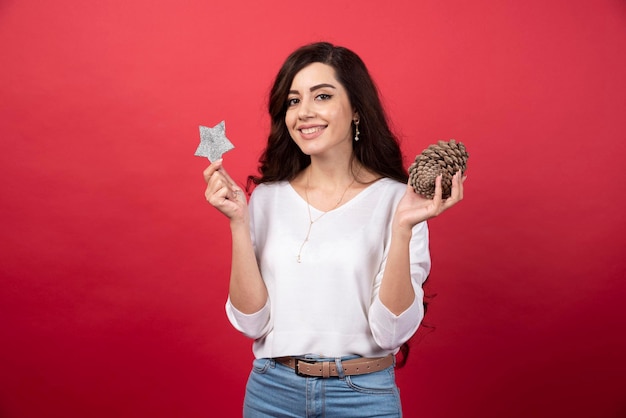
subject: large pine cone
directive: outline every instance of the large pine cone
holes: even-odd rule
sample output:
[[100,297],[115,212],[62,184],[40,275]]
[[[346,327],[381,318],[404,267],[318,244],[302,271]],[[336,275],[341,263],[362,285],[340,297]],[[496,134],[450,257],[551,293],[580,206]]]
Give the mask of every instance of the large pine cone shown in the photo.
[[452,177],[460,170],[464,174],[467,167],[467,160],[469,156],[463,143],[451,139],[450,142],[440,141],[436,144],[432,144],[420,154],[416,156],[414,163],[409,168],[409,184],[413,186],[415,192],[430,199],[434,198],[435,188],[435,180],[438,175],[442,173],[442,198],[447,199],[451,194]]

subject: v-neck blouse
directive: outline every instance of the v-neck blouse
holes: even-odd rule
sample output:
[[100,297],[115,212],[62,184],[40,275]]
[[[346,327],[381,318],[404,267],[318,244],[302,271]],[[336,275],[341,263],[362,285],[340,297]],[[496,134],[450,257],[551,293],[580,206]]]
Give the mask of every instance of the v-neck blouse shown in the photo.
[[[391,179],[383,178],[368,186],[346,203],[325,213],[311,206],[311,215],[314,220],[307,242],[303,244],[310,224],[307,203],[286,181],[258,185],[252,194],[249,205],[252,240],[262,276],[268,291],[268,301],[264,308],[254,314],[244,314],[236,309],[228,299],[226,306],[227,315],[234,327],[254,340],[253,349],[256,358],[260,358],[314,354],[330,357],[357,355],[375,357],[397,352],[400,345],[410,338],[416,330],[423,317],[423,296],[422,285],[430,271],[427,225],[424,221],[413,228],[410,249],[411,276],[415,295],[414,303],[403,314],[395,315],[384,306],[378,296],[390,245],[392,219],[398,203],[406,191],[406,185]],[[301,262],[296,259],[302,245]]]

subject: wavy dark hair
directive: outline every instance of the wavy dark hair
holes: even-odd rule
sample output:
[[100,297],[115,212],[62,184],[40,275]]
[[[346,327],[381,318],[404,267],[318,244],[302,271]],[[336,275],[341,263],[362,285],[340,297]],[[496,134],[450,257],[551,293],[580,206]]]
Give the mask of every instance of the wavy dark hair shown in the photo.
[[347,92],[350,103],[359,116],[359,141],[353,141],[353,156],[365,167],[382,177],[387,177],[406,183],[408,175],[403,163],[403,158],[397,137],[391,131],[386,114],[380,100],[378,90],[364,63],[359,56],[347,48],[324,42],[320,42],[303,46],[293,52],[285,61],[277,75],[270,93],[268,107],[271,123],[271,127],[266,147],[259,160],[259,176],[248,176],[248,188],[253,184],[295,179],[296,175],[310,164],[310,157],[302,152],[290,136],[285,121],[289,91],[295,75],[305,67],[313,63],[321,63],[331,66],[335,71],[335,76]]

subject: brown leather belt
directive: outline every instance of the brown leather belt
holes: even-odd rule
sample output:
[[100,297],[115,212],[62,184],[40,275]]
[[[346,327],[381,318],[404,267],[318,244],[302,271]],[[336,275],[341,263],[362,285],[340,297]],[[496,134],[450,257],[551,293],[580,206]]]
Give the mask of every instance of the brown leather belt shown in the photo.
[[[319,377],[326,378],[339,376],[335,361],[318,361],[312,360],[308,361],[294,357],[279,357],[273,359],[277,362],[290,368],[295,370],[296,374],[305,377]],[[349,360],[341,361],[344,376],[345,375],[359,375],[371,373],[386,369],[394,364],[394,357],[392,353],[387,356],[379,358],[358,358]]]

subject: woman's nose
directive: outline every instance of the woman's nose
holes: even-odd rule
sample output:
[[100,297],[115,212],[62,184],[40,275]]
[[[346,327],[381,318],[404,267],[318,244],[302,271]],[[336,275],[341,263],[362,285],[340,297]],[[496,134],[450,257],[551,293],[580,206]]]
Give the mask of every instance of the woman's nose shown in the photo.
[[314,116],[314,111],[308,100],[303,100],[299,103],[298,112],[298,117],[301,119],[306,119],[310,118]]

